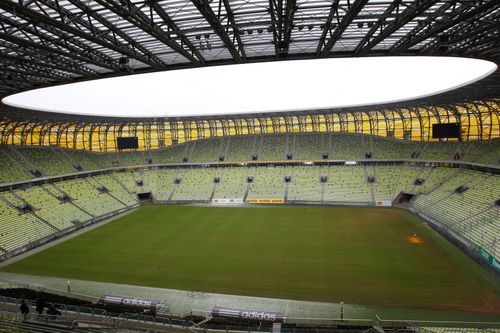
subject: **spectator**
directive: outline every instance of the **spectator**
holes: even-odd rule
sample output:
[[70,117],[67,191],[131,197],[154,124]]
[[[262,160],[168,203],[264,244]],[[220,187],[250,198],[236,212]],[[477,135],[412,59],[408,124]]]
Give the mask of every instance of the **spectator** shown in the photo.
[[56,308],[51,302],[48,306],[47,311],[47,315],[49,320],[56,320],[58,315],[59,317],[61,314],[62,313],[58,310]]
[[45,307],[45,302],[43,298],[39,297],[37,300],[36,305],[36,312],[41,315],[43,314],[43,311]]
[[25,321],[30,311],[28,305],[27,305],[25,300],[22,300],[22,302],[20,306],[20,310],[23,315],[24,319]]

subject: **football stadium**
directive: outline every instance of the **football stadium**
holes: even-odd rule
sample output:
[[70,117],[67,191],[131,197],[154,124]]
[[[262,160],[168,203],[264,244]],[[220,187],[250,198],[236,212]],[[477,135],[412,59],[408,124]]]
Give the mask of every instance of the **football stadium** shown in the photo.
[[136,332],[215,333],[219,332],[500,333],[500,19],[500,2],[489,0],[1,0],[0,9],[0,332]]

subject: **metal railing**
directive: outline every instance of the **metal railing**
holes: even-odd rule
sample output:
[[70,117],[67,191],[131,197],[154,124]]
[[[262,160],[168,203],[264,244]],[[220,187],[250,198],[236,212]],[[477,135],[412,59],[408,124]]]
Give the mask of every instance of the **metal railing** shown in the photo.
[[[61,316],[51,316],[34,313],[35,305],[33,301],[26,301],[33,312],[24,317],[19,312],[19,307],[21,303],[21,299],[10,297],[0,296],[0,320],[7,319],[32,321],[38,323],[58,324],[67,327],[75,326],[78,322],[89,325],[113,328],[142,329],[146,328],[158,331],[172,331],[188,333],[197,332],[271,332],[271,323],[256,323],[252,325],[244,326],[236,322],[232,324],[225,324],[214,322],[210,320],[197,323],[186,319],[189,315],[211,319],[211,311],[194,310],[181,316],[164,313],[159,313],[155,316],[139,313],[110,313],[103,309],[90,307],[64,304],[56,304],[57,309],[61,312]],[[352,329],[367,329],[373,327],[410,329],[416,332],[425,333],[435,332],[428,328],[441,327],[449,330],[456,329],[476,329],[480,332],[500,332],[500,322],[440,321],[393,319],[382,319],[377,315],[376,319],[336,318],[307,318],[287,317],[282,328],[282,332],[293,332],[297,333],[307,330],[314,330],[318,332],[336,327],[348,327]]]

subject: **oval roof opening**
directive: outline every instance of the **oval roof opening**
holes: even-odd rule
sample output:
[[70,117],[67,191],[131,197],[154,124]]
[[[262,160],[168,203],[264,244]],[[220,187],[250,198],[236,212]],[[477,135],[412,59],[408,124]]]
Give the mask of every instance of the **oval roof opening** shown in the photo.
[[453,57],[365,57],[361,58],[342,58],[284,61],[206,67],[122,76],[37,89],[5,97],[2,101],[8,105],[35,110],[68,114],[117,117],[174,117],[228,115],[255,113],[311,110],[372,105],[410,100],[449,91],[476,81],[494,72],[497,67],[495,63],[483,60]]

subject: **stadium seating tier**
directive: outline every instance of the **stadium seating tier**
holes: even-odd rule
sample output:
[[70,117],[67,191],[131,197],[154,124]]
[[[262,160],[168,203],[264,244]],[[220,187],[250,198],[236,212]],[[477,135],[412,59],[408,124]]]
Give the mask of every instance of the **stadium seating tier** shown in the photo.
[[[0,152],[3,162],[0,168],[0,182],[7,183],[40,177],[72,174],[82,171],[141,165],[175,163],[184,165],[149,168],[117,169],[92,176],[77,177],[73,176],[37,185],[27,184],[15,189],[5,187],[0,193],[0,248],[9,251],[24,247],[68,229],[104,216],[136,206],[139,201],[136,194],[150,192],[155,202],[209,202],[213,199],[275,199],[291,202],[302,202],[374,204],[381,201],[392,202],[401,192],[416,195],[410,206],[416,211],[444,226],[464,240],[484,249],[499,259],[500,249],[495,245],[500,236],[500,208],[496,203],[500,197],[500,176],[458,168],[436,167],[431,164],[401,162],[424,160],[450,161],[457,158],[469,162],[496,165],[500,158],[500,140],[481,142],[410,142],[360,135],[323,133],[255,135],[226,137],[184,143],[168,148],[142,152],[98,153],[50,147],[1,147]],[[244,163],[214,167],[188,167],[185,163],[232,162],[297,160],[302,161],[325,159],[348,161],[371,159],[388,160],[378,164],[336,165],[280,165],[254,166]],[[461,186],[466,188],[461,194],[456,191]]]

